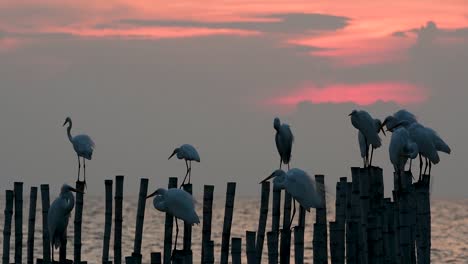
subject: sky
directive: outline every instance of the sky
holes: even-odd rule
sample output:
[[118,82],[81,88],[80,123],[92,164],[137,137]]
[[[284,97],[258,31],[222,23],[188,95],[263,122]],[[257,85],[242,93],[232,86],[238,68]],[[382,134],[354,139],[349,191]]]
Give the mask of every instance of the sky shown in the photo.
[[[62,124],[68,115],[73,121],[72,134],[87,133],[97,142],[93,160],[87,163],[88,193],[95,195],[103,194],[104,180],[125,174],[125,195],[137,195],[140,177],[150,178],[150,189],[166,186],[168,177],[183,177],[185,170],[184,161],[166,159],[179,144],[190,143],[200,151],[201,163],[193,165],[194,194],[201,195],[203,184],[215,184],[215,194],[222,196],[227,181],[237,181],[239,195],[258,195],[261,187],[257,183],[277,168],[279,161],[274,142],[273,120],[275,116],[290,124],[295,135],[291,166],[305,169],[311,174],[325,174],[327,189],[333,194],[338,177],[350,176],[350,166],[361,166],[356,132],[347,115],[354,109],[364,109],[381,119],[403,107],[416,114],[420,122],[436,130],[452,148],[452,155],[441,154],[441,163],[434,167],[432,192],[435,197],[452,198],[466,197],[468,142],[464,137],[468,132],[466,100],[468,96],[468,4],[465,0],[431,1],[344,1],[257,0],[213,1],[188,0],[166,1],[106,1],[9,0],[0,2],[0,146],[1,190],[13,188],[13,181],[25,181],[25,188],[49,182],[53,194],[57,192],[63,183],[74,183],[77,173],[77,160]],[[375,164],[384,168],[385,191],[390,194],[393,171],[387,154],[390,136],[386,136],[382,148],[375,151]]]

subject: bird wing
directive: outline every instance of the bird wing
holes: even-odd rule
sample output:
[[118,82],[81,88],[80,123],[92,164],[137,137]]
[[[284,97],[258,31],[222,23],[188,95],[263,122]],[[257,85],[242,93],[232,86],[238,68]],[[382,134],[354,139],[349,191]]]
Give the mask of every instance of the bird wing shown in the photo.
[[294,141],[294,137],[291,130],[289,125],[285,124],[283,124],[276,135],[275,139],[278,151],[282,159],[285,164],[288,164],[291,158],[292,146],[292,145]]
[[415,115],[405,109],[398,110],[400,111],[395,112],[393,116],[399,121],[403,121],[405,120],[411,122],[409,123],[413,123],[417,122],[417,119]]
[[390,160],[394,167],[396,171],[398,171],[402,169],[402,167],[406,164],[402,164],[403,162],[406,163],[406,161],[404,158],[404,148],[407,144],[409,139],[409,134],[407,130],[403,127],[398,127],[392,134],[392,135],[389,147],[389,154]]
[[185,144],[181,146],[180,149],[183,153],[184,158],[188,160],[193,160],[199,162],[200,162],[200,158],[196,148],[189,144]]
[[445,153],[449,154],[451,153],[451,149],[445,141],[440,137],[436,131],[430,128],[426,127],[426,128],[431,135],[433,139],[433,143],[434,143],[436,149]]
[[361,156],[363,159],[367,154],[367,148],[364,136],[362,132],[360,131],[358,131],[358,140]]
[[78,155],[83,156],[86,158],[90,159],[93,153],[95,147],[95,143],[94,142],[88,135],[82,134],[73,137],[73,145]]
[[419,151],[423,156],[428,158],[433,164],[437,164],[440,160],[438,153],[433,141],[433,138],[430,132],[427,128],[423,126],[418,123],[414,123],[409,127],[409,131],[411,139],[417,144]]
[[199,218],[195,210],[195,202],[193,198],[190,194],[183,190],[174,188],[168,190],[165,196],[165,200],[167,211],[173,215],[177,218],[181,219],[187,223],[190,224],[200,223]]
[[61,244],[66,228],[68,224],[69,214],[65,215],[64,211],[65,205],[63,199],[57,198],[51,205],[48,212],[48,223],[49,235],[51,239],[51,244],[57,249]]
[[360,111],[355,115],[356,120],[353,121],[353,125],[360,131],[362,132],[366,139],[368,144],[372,144],[373,148],[377,148],[381,146],[381,140],[379,136],[378,135],[377,129],[375,126],[375,121],[368,112],[364,111]]
[[321,199],[316,188],[315,181],[305,172],[299,169],[290,169],[287,174],[287,178],[285,188],[291,195],[295,199],[306,209],[321,207]]

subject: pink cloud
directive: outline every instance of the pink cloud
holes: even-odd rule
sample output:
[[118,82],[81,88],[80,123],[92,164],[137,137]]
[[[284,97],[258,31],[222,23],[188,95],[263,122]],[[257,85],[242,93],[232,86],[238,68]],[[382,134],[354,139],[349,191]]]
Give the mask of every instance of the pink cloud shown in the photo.
[[403,105],[418,103],[422,103],[428,99],[428,93],[421,87],[406,83],[394,82],[382,82],[380,83],[348,84],[336,84],[324,87],[309,86],[295,90],[288,94],[272,98],[266,101],[266,105],[277,105],[289,107],[305,101],[317,104],[324,103],[354,103],[360,105],[369,105],[379,101],[388,102],[394,102]]

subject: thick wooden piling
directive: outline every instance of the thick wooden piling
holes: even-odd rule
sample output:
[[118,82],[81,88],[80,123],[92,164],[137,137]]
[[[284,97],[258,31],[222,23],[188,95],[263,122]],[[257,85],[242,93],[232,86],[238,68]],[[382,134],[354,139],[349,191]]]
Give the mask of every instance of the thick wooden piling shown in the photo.
[[255,247],[256,247],[255,243],[256,237],[256,232],[250,231],[246,231],[246,250],[247,260],[247,264],[256,264],[257,259],[256,258],[256,251]]
[[430,200],[430,175],[423,175],[421,182],[415,183],[415,192],[417,207],[417,224],[416,229],[418,234],[417,247],[417,264],[430,264],[431,240],[431,223]]
[[204,256],[203,263],[208,264],[213,264],[214,262],[214,242],[215,241],[211,240],[205,243],[205,252]]
[[150,259],[150,264],[161,264],[161,253],[159,252],[151,252]]
[[37,192],[37,187],[31,187],[30,192],[29,207],[28,228],[27,249],[27,263],[29,264],[33,264],[34,262],[34,242],[35,226],[36,214]]
[[47,264],[50,263],[51,259],[50,250],[50,239],[48,227],[48,213],[50,205],[49,189],[49,185],[47,184],[41,184],[40,188],[41,190],[42,212],[42,224],[43,246],[43,263]]
[[391,192],[394,200],[393,213],[394,220],[393,221],[393,227],[395,231],[394,238],[394,240],[395,244],[394,244],[396,260],[395,263],[400,264],[401,262],[400,242],[399,221],[399,204],[398,191],[395,190]]
[[345,254],[345,229],[346,215],[347,205],[346,201],[347,193],[347,178],[342,176],[336,186],[336,196],[335,207],[336,213],[335,217],[336,227],[336,246],[335,244],[336,250],[335,259],[336,263],[344,264],[345,260],[344,258]]
[[[164,255],[163,262],[164,264],[168,264],[171,262],[172,246],[173,223],[173,217],[170,213],[166,213],[165,217],[165,221],[164,242]],[[169,180],[168,187],[169,189],[173,188],[177,188],[177,177],[170,177]]]
[[319,192],[320,196],[322,200],[322,207],[316,209],[316,221],[314,225],[313,241],[314,259],[314,264],[326,264],[328,261],[328,255],[327,228],[326,202],[325,190],[324,175],[316,175],[315,177],[316,187]]
[[290,262],[290,254],[291,234],[291,230],[289,226],[291,217],[291,205],[292,199],[291,195],[287,192],[285,192],[284,204],[283,217],[283,227],[281,231],[280,252],[280,264],[289,264]]
[[14,192],[11,190],[6,190],[5,193],[5,203],[4,218],[3,239],[3,249],[2,264],[9,264],[10,250],[10,246],[11,228],[13,211],[14,197]]
[[123,212],[123,192],[124,176],[118,175],[115,180],[116,181],[115,204],[115,220],[114,229],[115,227],[114,234],[114,264],[121,264],[122,260],[122,253],[121,249],[122,237]]
[[401,174],[401,188],[398,193],[399,201],[399,231],[400,253],[400,258],[401,264],[411,264],[411,254],[412,256],[411,247],[411,237],[410,214],[410,204],[411,180],[412,176],[410,172],[405,172]]
[[339,233],[338,232],[338,223],[335,221],[331,222],[329,222],[330,245],[331,264],[335,264],[339,263],[339,259],[338,255],[340,254],[338,248]]
[[265,236],[266,226],[268,214],[269,197],[270,189],[270,183],[271,182],[267,181],[262,183],[261,188],[261,200],[260,213],[257,232],[256,247],[257,260],[257,264],[261,264],[262,255]]
[[15,212],[14,210],[15,228],[15,264],[22,264],[22,251],[23,241],[22,243],[23,234],[22,230],[23,226],[23,184],[22,182],[14,182],[14,204]]
[[[82,220],[82,216],[84,201],[84,197],[83,193],[76,192],[76,197],[75,210],[74,227],[74,263],[81,263],[81,248],[82,244],[81,242]],[[85,183],[77,180],[76,185],[76,189],[81,191],[83,192],[85,187]]]
[[279,233],[280,221],[280,217],[281,211],[280,213],[281,201],[281,188],[278,187],[273,184],[273,190],[272,209],[272,231],[275,232]]
[[394,218],[393,213],[394,209],[393,208],[394,204],[392,203],[390,198],[385,198],[384,201],[383,227],[382,231],[384,255],[384,260],[383,260],[385,264],[394,264],[396,259],[395,248],[395,240],[394,242],[395,237]]
[[205,185],[204,187],[203,206],[203,215],[202,222],[203,220],[202,229],[202,242],[201,259],[201,263],[204,263],[205,246],[207,242],[211,240],[211,232],[212,216],[213,196],[214,190],[214,186],[212,185]]
[[[191,247],[192,241],[192,226],[189,224],[184,224],[183,248],[185,255],[185,259],[184,263],[187,264],[192,264],[193,262],[193,256]],[[184,190],[189,193],[192,194],[192,184],[184,184],[183,187]]]
[[383,264],[383,247],[381,235],[382,235],[381,230],[378,229],[378,217],[373,213],[369,214],[367,224],[368,222],[368,248],[369,252],[368,261],[369,263],[378,264]]
[[137,214],[135,231],[134,248],[132,255],[132,257],[136,258],[138,263],[141,263],[142,256],[141,255],[141,248],[143,233],[143,229],[145,210],[147,191],[148,193],[148,179],[143,177],[140,181],[140,186],[138,202]]
[[112,220],[112,205],[113,181],[111,180],[105,180],[105,226],[104,228],[103,247],[102,263],[107,264],[109,260],[109,247],[111,234]]
[[295,264],[303,264],[304,262],[304,227],[303,227],[299,225],[299,226],[294,227],[294,250],[295,254],[294,258],[295,260]]
[[231,241],[231,250],[232,260],[232,264],[241,264],[241,257],[242,243],[242,239],[237,237],[233,237]]
[[228,182],[227,185],[225,208],[223,227],[222,238],[221,251],[220,264],[228,264],[229,250],[230,238],[232,221],[234,206],[236,186],[236,182]]
[[360,263],[364,264],[368,264],[368,256],[367,233],[367,222],[370,204],[369,200],[370,178],[370,168],[361,168],[359,171],[359,186],[360,198],[359,202],[360,210],[360,226],[358,242],[359,244],[359,255]]
[[354,200],[357,200],[353,197],[357,197],[357,195],[353,195],[353,190],[354,182],[348,182],[346,190],[346,245],[346,264],[353,264],[357,263],[357,253],[358,251],[356,243],[357,237],[357,224],[355,220],[355,209],[353,203]]
[[267,233],[267,237],[268,255],[268,263],[271,264],[277,264],[278,262],[278,234],[276,231],[272,231]]

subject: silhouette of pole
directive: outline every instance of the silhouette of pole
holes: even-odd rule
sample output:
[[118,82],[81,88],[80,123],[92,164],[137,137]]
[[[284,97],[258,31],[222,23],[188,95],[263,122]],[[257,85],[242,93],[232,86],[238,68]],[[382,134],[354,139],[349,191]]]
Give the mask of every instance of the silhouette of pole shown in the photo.
[[42,224],[43,246],[43,263],[50,263],[51,259],[50,250],[50,239],[48,227],[48,213],[50,205],[49,189],[49,185],[47,184],[41,184],[40,188],[41,188],[42,211]]
[[204,259],[205,249],[206,243],[211,240],[211,234],[212,214],[213,196],[214,190],[214,186],[212,185],[205,185],[204,187],[203,206],[203,211],[202,238],[202,244],[201,259],[201,263],[204,263]]
[[262,183],[261,188],[261,201],[259,221],[258,225],[257,234],[256,244],[257,264],[261,264],[262,255],[263,251],[263,247],[265,235],[267,219],[268,215],[269,193],[270,193],[270,183],[271,182],[267,181]]
[[291,231],[289,227],[291,216],[291,203],[292,199],[291,195],[287,192],[285,192],[284,206],[283,215],[283,227],[281,231],[280,258],[280,264],[289,264],[290,262],[290,253],[291,235]]
[[4,214],[5,216],[3,234],[3,249],[2,264],[9,264],[10,250],[10,245],[11,229],[13,210],[14,196],[14,192],[11,190],[6,190],[5,193],[5,209]]
[[109,248],[111,232],[112,222],[112,195],[113,181],[111,180],[105,180],[105,225],[104,232],[103,245],[103,249],[102,262],[105,263],[109,261]]
[[123,192],[124,176],[118,175],[120,176],[116,176],[116,181],[115,204],[115,222],[114,229],[115,227],[114,234],[114,264],[121,264],[122,260],[122,253],[121,249],[122,237],[123,211],[122,213],[123,207]]
[[30,200],[28,226],[27,252],[27,263],[29,264],[33,264],[34,262],[34,244],[35,224],[36,214],[37,192],[37,187],[31,187],[30,192]]
[[241,264],[241,256],[242,240],[241,238],[233,237],[231,241],[231,250],[232,260],[232,264]]
[[233,213],[235,197],[236,186],[236,182],[228,182],[227,185],[226,197],[225,210],[223,226],[222,238],[221,251],[220,264],[227,264],[228,262],[230,241],[231,229]]
[[[82,216],[84,200],[84,196],[83,193],[76,192],[76,197],[75,214],[74,225],[74,263],[81,263],[81,246],[82,246],[81,242],[82,220]],[[85,191],[84,190],[85,185],[84,182],[78,181],[76,183],[76,189],[81,191]]]
[[278,262],[278,233],[274,231],[272,231],[267,233],[268,256],[268,263],[271,264],[277,264]]
[[[193,260],[192,249],[191,251],[192,237],[192,226],[189,224],[185,224],[185,221],[184,224],[184,232],[183,243],[183,247],[185,258],[185,264],[192,264]],[[192,194],[192,184],[184,184],[183,187],[184,190],[189,193]]]
[[257,259],[256,258],[256,252],[255,247],[256,247],[255,243],[256,237],[256,232],[250,231],[246,231],[246,247],[247,263],[250,264],[256,264]]
[[23,244],[22,242],[23,234],[22,230],[23,226],[23,219],[22,221],[23,213],[23,182],[14,182],[14,204],[15,212],[14,210],[15,228],[15,264],[22,264],[22,248]]
[[148,179],[143,177],[140,181],[140,186],[138,203],[136,223],[135,230],[134,249],[132,255],[132,257],[136,258],[138,263],[141,263],[142,256],[141,255],[141,248],[143,232],[143,228],[145,211],[146,199],[148,187]]

